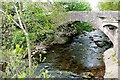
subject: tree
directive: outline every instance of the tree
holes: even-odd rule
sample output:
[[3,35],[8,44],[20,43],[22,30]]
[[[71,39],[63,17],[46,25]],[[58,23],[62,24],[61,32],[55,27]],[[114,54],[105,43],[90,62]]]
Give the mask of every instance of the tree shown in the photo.
[[[29,68],[31,68],[31,51],[30,44],[32,44],[31,47],[37,45],[34,43],[40,43],[44,41],[49,41],[49,42],[54,39],[54,34],[58,26],[56,25],[58,21],[59,22],[65,20],[66,16],[65,14],[60,14],[67,11],[73,11],[78,10],[76,11],[83,10],[87,10],[89,9],[88,5],[86,8],[84,4],[80,3],[65,3],[65,4],[70,5],[69,7],[65,8],[64,5],[60,5],[64,3],[56,3],[51,4],[47,3],[35,3],[23,2],[25,3],[16,2],[12,1],[14,2],[7,3],[4,5],[2,10],[0,10],[4,15],[6,18],[2,21],[4,21],[5,25],[4,24],[1,26],[5,26],[4,30],[6,30],[6,34],[9,30],[6,28],[14,26],[15,28],[14,30],[10,29],[10,33],[11,32],[13,33],[12,36],[6,35],[8,36],[4,35],[6,37],[10,36],[10,39],[7,38],[10,42],[7,44],[4,45],[8,47],[4,49],[11,51],[9,52],[8,53],[12,53],[12,50],[15,54],[16,53],[15,59],[11,59],[11,61],[12,63],[12,60],[19,59],[17,63],[19,64],[19,61],[21,61],[21,57],[19,57],[18,59],[17,53],[22,54],[19,56],[21,56],[25,53],[22,52],[23,50],[26,54],[26,52],[29,54]],[[71,8],[74,7],[74,4],[76,5],[76,7],[75,8]],[[11,67],[16,67],[15,64]],[[14,47],[11,50],[11,48],[13,45]],[[29,49],[26,51],[26,48]],[[8,51],[4,52],[5,53],[7,53],[7,52]],[[17,75],[18,75],[17,71],[15,74],[17,73]],[[80,7],[77,8],[77,7],[78,6]],[[26,71],[25,71],[26,73],[28,72]],[[83,4],[83,9],[82,7]],[[23,59],[22,61],[24,62]],[[17,67],[19,66],[18,64]],[[12,74],[11,76],[13,76]],[[33,66],[32,67],[33,69]]]
[[112,2],[111,0],[111,2],[108,0],[107,0],[103,2],[99,2],[98,4],[98,8],[101,10],[106,10],[119,11],[120,9],[120,1],[116,1]]
[[[31,51],[30,44],[29,35],[27,29],[24,28],[22,22],[20,18],[20,16],[17,9],[16,5],[14,5],[16,13],[17,13],[19,24],[16,23],[16,25],[20,27],[24,33],[26,37],[27,46],[28,48],[28,53],[29,63],[29,67],[31,70]],[[14,0],[12,1],[15,2]]]
[[[59,11],[51,4],[50,6],[48,3],[22,3],[22,7],[21,8],[21,3],[17,2],[15,4],[14,0],[12,1],[14,2],[6,3],[5,4],[0,11],[1,12],[6,16],[6,19],[2,20],[4,21],[8,21],[4,23],[9,24],[11,25],[7,25],[9,26],[2,24],[6,27],[10,27],[13,26],[17,27],[14,29],[16,30],[12,32],[15,34],[13,34],[11,38],[13,38],[13,39],[9,39],[11,40],[15,40],[14,39],[14,36],[20,37],[22,37],[18,35],[21,35],[23,32],[26,38],[27,46],[28,47],[24,47],[28,49],[28,51],[29,57],[28,55],[29,61],[29,68],[31,68],[31,55],[30,40],[31,42],[32,43],[37,42],[41,41],[41,42],[46,39],[50,39],[48,38],[52,36],[49,36],[55,31],[53,31],[55,27],[56,27],[54,22],[51,20],[51,16],[52,17],[54,13],[52,12],[55,12],[56,15]],[[24,49],[20,47],[24,44],[19,45],[19,43],[17,43],[13,46],[16,46],[11,50],[10,50],[11,52],[14,51],[14,53],[18,53],[16,52],[17,48],[19,48]],[[11,46],[7,48],[4,49],[8,50],[7,49],[9,50]],[[12,41],[10,41],[14,43],[16,42]],[[8,45],[6,44],[5,46],[8,46],[9,44]],[[53,13],[51,14],[49,14],[49,12],[51,13]],[[15,32],[17,32],[17,34],[14,33]],[[19,33],[20,28],[21,30]],[[7,28],[4,29],[7,30]],[[20,42],[20,40],[17,41]],[[55,10],[52,9],[54,8]],[[9,36],[8,34],[7,37]],[[19,50],[18,52],[20,53]],[[8,52],[3,52],[6,53]],[[16,58],[17,60],[17,55]],[[21,59],[20,57],[19,59]],[[46,38],[43,38],[44,37]]]
[[[17,23],[14,19],[10,19],[18,26],[19,26],[19,27],[24,33],[26,37],[26,39],[28,50],[28,55],[29,63],[29,67],[31,70],[31,51],[30,44],[29,35],[27,29],[24,28],[26,27],[24,27],[20,17],[20,14],[18,12],[17,6],[14,4],[14,6],[17,16],[19,23]],[[5,11],[0,10],[0,11],[9,17],[9,15],[4,12]],[[12,0],[13,2],[14,3],[16,2],[13,0]]]
[[81,2],[77,1],[74,1],[70,2],[57,2],[56,5],[59,5],[64,7],[66,11],[90,11],[91,9],[90,4],[87,2]]

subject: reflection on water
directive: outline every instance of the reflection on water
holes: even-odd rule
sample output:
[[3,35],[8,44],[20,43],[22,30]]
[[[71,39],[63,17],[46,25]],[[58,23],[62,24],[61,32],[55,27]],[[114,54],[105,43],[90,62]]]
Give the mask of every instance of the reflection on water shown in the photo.
[[104,33],[99,30],[95,30],[95,31],[85,33],[85,34],[80,35],[73,37],[73,38],[70,43],[67,43],[63,45],[53,45],[48,51],[47,56],[46,54],[47,59],[46,62],[50,62],[54,64],[54,68],[60,70],[66,70],[74,72],[78,74],[82,73],[83,72],[91,72],[95,75],[93,76],[102,77],[103,77],[105,72],[105,63],[103,61],[103,55],[101,55],[105,52],[104,51],[111,47],[112,47],[112,43],[111,42],[108,38],[109,37],[106,37]]

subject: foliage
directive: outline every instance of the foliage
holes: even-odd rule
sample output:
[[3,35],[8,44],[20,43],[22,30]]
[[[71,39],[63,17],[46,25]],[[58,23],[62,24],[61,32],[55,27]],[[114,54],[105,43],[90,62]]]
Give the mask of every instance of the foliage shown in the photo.
[[[51,78],[51,76],[48,72],[48,70],[47,70],[43,68],[43,69],[40,70],[40,74],[37,75],[36,78]],[[55,77],[53,76],[52,76],[53,78]]]
[[[26,47],[26,43],[25,39],[26,41],[24,34],[21,30],[17,30],[12,33],[14,34],[16,34],[10,37],[11,44],[9,44],[12,50],[13,49],[14,49],[16,44],[18,44],[24,47],[25,49]],[[15,46],[12,46],[13,45]]]
[[[52,22],[49,17],[51,15],[47,15],[48,11],[43,8],[44,7],[46,7],[41,5],[43,3],[29,3],[31,4],[26,3],[26,4],[23,5],[28,5],[24,7],[24,9],[22,19],[26,26],[29,32],[31,37],[32,37],[31,40],[34,41],[40,41],[47,38],[48,40],[50,37],[50,35],[55,31],[53,31],[55,27],[55,26]],[[34,37],[36,38],[33,38]]]
[[[19,46],[21,45],[16,45],[16,48],[13,50],[12,51],[8,50],[6,51],[9,56],[7,56],[9,60],[9,63],[4,74],[5,75],[1,77],[6,78],[22,78],[33,77],[34,73],[38,66],[38,64],[35,60],[32,64],[32,69],[30,69],[28,67],[28,60],[22,60],[22,54],[20,54],[26,52],[22,49],[24,48]],[[41,73],[37,76],[36,75],[36,79],[37,77],[41,78],[48,78],[51,76],[49,75],[47,70],[41,69],[40,72]],[[30,70],[30,76],[28,76],[29,70]]]
[[[58,2],[53,4],[43,3],[35,3],[23,2],[25,3],[16,3],[17,7],[18,7],[21,18],[25,28],[28,30],[29,36],[32,44],[38,42],[46,40],[49,41],[53,41],[54,37],[53,35],[55,30],[57,26],[56,25],[57,22],[64,21],[67,16],[66,15],[66,14],[61,15],[61,12],[70,11],[88,10],[90,10],[90,5],[86,2]],[[3,10],[8,14],[11,16],[11,18],[7,18],[3,21],[5,21],[9,22],[4,25],[11,28],[11,29],[7,30],[12,33],[11,36],[7,35],[7,37],[11,37],[10,38],[8,42],[8,50],[10,47],[14,49],[16,44],[23,45],[25,49],[26,45],[25,36],[20,30],[18,26],[15,26],[15,25],[11,20],[12,17],[14,19],[17,20],[17,16],[14,9],[12,1],[11,3],[4,3],[3,6]],[[81,26],[81,30],[83,28],[85,28]],[[19,4],[22,6],[20,8]],[[7,29],[6,27],[5,29]],[[68,7],[65,7],[66,6]],[[11,25],[8,25],[9,24]],[[87,30],[87,27],[86,28]]]
[[[12,35],[15,29],[14,30],[15,26],[12,24],[10,23],[12,22],[10,16],[11,18],[11,14],[8,18],[6,15],[2,15],[2,26],[1,24],[2,35],[1,33],[2,39],[1,41],[2,49],[10,48],[9,47],[8,45],[11,44],[10,39],[10,38]],[[7,13],[7,12],[6,11],[6,13]]]
[[[69,2],[71,3],[61,2],[52,4],[46,3],[28,3],[30,2],[19,3],[17,2],[16,4],[18,8],[18,11],[20,15],[24,28],[28,31],[31,43],[31,44],[36,45],[33,43],[41,42],[45,40],[50,41],[52,41],[54,36],[55,29],[57,28],[56,24],[58,23],[56,22],[64,21],[66,17],[66,15],[65,14],[61,14],[62,12],[71,11],[78,11],[87,10],[91,10],[89,5],[88,3],[80,2],[81,3],[75,2]],[[13,23],[12,18],[18,22],[17,18],[19,17],[17,16],[12,2],[8,3],[4,3],[2,6],[2,8],[5,12],[6,13],[2,21],[3,22],[2,25],[3,36],[2,37],[4,38],[3,43],[5,43],[1,46],[5,46],[4,51],[9,62],[9,63],[6,70],[4,78],[5,77],[19,78],[28,77],[29,69],[30,71],[31,71],[31,75],[29,77],[32,77],[36,68],[37,68],[37,63],[34,61],[32,64],[32,69],[30,69],[28,67],[28,61],[26,60],[22,60],[22,55],[26,53],[28,49],[27,46],[26,42],[26,38],[24,34],[19,27],[14,24],[16,23]],[[85,30],[86,31],[90,31],[91,29],[91,28],[88,23],[81,23],[75,22],[77,23],[73,24],[78,31],[80,32]],[[41,74],[38,76],[36,77],[40,77],[49,78],[50,76],[49,74],[48,76],[48,71],[42,71],[41,69]],[[10,16],[6,16],[7,13]],[[42,61],[44,60],[39,59]],[[65,7],[66,6],[68,7]]]
[[90,5],[88,2],[81,2],[75,1],[77,2],[62,2],[56,3],[56,5],[60,5],[64,7],[66,11],[90,11],[91,10]]
[[100,10],[108,10],[119,11],[120,9],[120,0],[119,2],[117,1],[112,2],[111,0],[111,2],[107,1],[103,1],[105,2],[99,2],[98,7]]
[[[53,6],[55,5],[51,5],[47,3],[30,3],[26,2],[22,4],[21,12],[20,10],[19,12],[22,20],[22,22],[24,25],[24,26],[28,31],[31,42],[31,43],[43,41],[45,40],[50,41],[54,38],[53,37],[54,29],[57,27],[55,23],[52,18],[53,16],[57,15],[58,12],[59,14],[59,7],[58,9]],[[12,47],[10,46],[15,46],[15,44],[18,44],[26,46],[25,40],[25,36],[23,35],[22,30],[21,32],[19,28],[17,25],[15,29],[13,28],[15,24],[11,21],[11,18],[15,19],[18,23],[17,18],[17,16],[13,8],[13,4],[11,2],[10,4],[6,3],[5,4],[7,5],[3,5],[3,10],[7,13],[5,14],[10,14],[8,15],[12,17],[8,20],[8,18],[7,18],[3,21],[5,21],[9,22],[5,24],[5,26],[8,25],[8,26],[7,27],[11,27],[12,33],[11,38],[8,34],[7,37],[10,37],[10,40],[8,41],[12,41],[8,43],[14,42],[9,46]],[[11,24],[9,25],[7,24]],[[4,28],[6,29],[8,28]]]
[[71,25],[74,26],[79,33],[83,33],[84,31],[88,31],[88,32],[93,30],[92,25],[91,27],[90,23],[86,22],[82,23],[78,21],[75,22]]
[[16,78],[21,74],[23,74],[26,69],[26,66],[25,66],[27,62],[20,59],[23,59],[21,57],[23,56],[21,56],[23,52],[25,52],[22,47],[19,46],[21,45],[16,45],[16,48],[15,49],[11,51],[12,50],[6,50],[7,56],[9,61],[9,65],[8,63],[5,73],[5,76],[2,77],[12,78]]

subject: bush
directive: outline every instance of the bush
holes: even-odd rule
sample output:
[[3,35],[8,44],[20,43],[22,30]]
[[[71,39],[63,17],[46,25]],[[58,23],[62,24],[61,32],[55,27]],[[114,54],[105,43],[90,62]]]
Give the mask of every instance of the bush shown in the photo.
[[[24,2],[24,3],[16,3],[17,7],[18,7],[19,11],[22,21],[23,25],[28,31],[32,46],[33,45],[35,44],[33,43],[40,42],[45,40],[49,41],[53,41],[53,35],[57,26],[56,25],[56,21],[59,20],[58,22],[64,20],[66,15],[60,15],[61,12],[69,11],[90,10],[90,5],[86,2],[61,2],[55,3],[51,5],[48,3],[34,3]],[[5,3],[3,6],[3,11],[4,9],[6,13],[10,15],[11,16],[7,19],[6,20],[8,23],[5,24],[10,24],[9,26],[5,25],[5,26],[10,27],[12,28],[8,30],[8,32],[12,32],[12,35],[10,36],[8,35],[6,36],[11,38],[8,40],[9,46],[7,47],[8,49],[10,48],[14,49],[16,44],[19,44],[21,46],[23,45],[25,49],[26,45],[25,37],[22,31],[20,31],[19,27],[14,24],[11,19],[12,18],[16,20],[18,22],[14,7],[13,8],[13,3]],[[79,26],[78,28],[78,23],[76,23],[76,28],[81,31],[84,30],[89,30],[88,24],[79,24],[80,28]],[[58,19],[57,16],[60,17],[62,16],[63,18]],[[56,19],[54,21],[53,19],[54,15]],[[22,6],[20,8],[19,4]],[[65,7],[66,6],[68,7]]]
[[[22,23],[24,27],[29,34],[30,40],[32,45],[34,46],[34,43],[39,42],[41,42],[45,40],[50,41],[52,41],[54,36],[54,32],[57,27],[55,22],[56,21],[51,18],[55,16],[61,17],[60,13],[62,12],[69,11],[89,10],[88,4],[86,3],[78,3],[74,2],[70,3],[59,3],[62,4],[68,5],[68,7],[65,7],[65,11],[64,8],[60,5],[58,5],[54,4],[50,5],[47,3],[26,3],[25,1],[25,3],[16,3],[20,16],[22,20]],[[24,33],[22,32],[20,28],[14,24],[11,18],[12,18],[18,22],[16,13],[15,12],[13,5],[13,3],[7,3],[3,4],[3,9],[9,16],[10,17],[5,16],[5,19],[2,21],[6,24],[2,24],[3,27],[5,31],[4,36],[5,38],[6,36],[7,41],[3,41],[6,43],[9,43],[2,46],[6,46],[4,52],[6,55],[9,62],[4,76],[3,77],[15,78],[19,78],[28,77],[28,75],[29,70],[31,71],[31,75],[29,75],[29,77],[32,77],[36,68],[37,68],[37,63],[34,61],[32,64],[32,69],[30,69],[28,67],[28,61],[26,60],[22,60],[22,55],[26,53],[27,51],[26,41]],[[89,31],[91,30],[90,26],[86,23],[85,24],[76,22],[76,23],[73,24],[75,27],[79,32],[84,31]],[[48,71],[45,71],[45,73],[43,72],[41,76],[43,75],[44,78],[50,76],[47,76]],[[63,18],[58,19],[57,17],[58,22],[66,19],[64,19],[66,15],[62,15]],[[20,8],[19,4],[22,6]],[[5,34],[8,33],[8,35]],[[59,4],[58,2],[57,4]],[[9,34],[10,32],[10,36]]]
[[86,31],[90,32],[91,31],[93,30],[92,25],[90,23],[86,22],[81,23],[80,21],[77,21],[71,24],[76,28],[77,32],[82,33]]
[[81,2],[75,1],[77,2],[59,2],[55,4],[58,5],[63,6],[66,11],[90,11],[91,10],[90,5],[88,2]]
[[28,67],[28,60],[22,60],[22,54],[24,54],[27,50],[28,49],[24,50],[22,46],[21,48],[20,45],[16,45],[15,49],[11,51],[12,50],[6,50],[7,54],[7,55],[9,62],[7,66],[6,70],[4,74],[5,75],[1,77],[6,78],[24,78],[28,76],[29,71],[29,70],[32,72],[30,74],[32,75],[29,75],[30,77],[34,74],[34,70],[37,68],[37,64],[36,66],[35,61],[32,65],[32,69],[30,69]]
[[[22,60],[22,54],[24,54],[27,50],[28,49],[24,50],[22,46],[21,48],[20,45],[16,45],[15,49],[11,51],[12,50],[7,50],[6,53],[7,51],[7,56],[9,61],[9,65],[8,63],[6,70],[5,69],[5,73],[3,73],[2,78],[28,78],[28,77],[32,78],[35,73],[36,68],[37,70],[38,65],[39,64],[35,61],[32,62],[32,69],[29,69],[28,64],[28,60]],[[35,77],[38,78],[48,78],[51,76],[49,75],[47,70],[41,69],[40,72],[41,73],[37,76]]]
[[120,2],[116,1],[112,2],[112,1],[107,0],[103,2],[99,2],[98,7],[100,10],[107,10],[105,11],[109,10],[116,11],[120,11]]
[[[52,6],[51,6],[47,3],[48,4],[44,3],[23,3],[23,4],[21,3],[22,7],[21,5],[21,11],[19,10],[20,15],[22,20],[23,26],[24,26],[27,31],[28,29],[29,36],[32,44],[33,43],[38,42],[46,40],[51,41],[53,38],[54,29],[56,28],[56,24],[51,20],[51,16],[53,16],[52,14],[48,14],[49,12],[53,12],[55,11],[52,8]],[[3,10],[7,13],[5,14],[9,14],[9,18],[4,19],[5,23],[5,24],[1,25],[6,27],[3,28],[9,32],[7,33],[11,32],[13,34],[9,35],[4,35],[7,37],[8,41],[7,40],[8,44],[9,45],[3,45],[8,47],[7,48],[7,49],[11,48],[14,49],[16,44],[19,44],[20,46],[24,45],[22,46],[26,47],[26,43],[24,34],[23,33],[19,27],[14,24],[16,23],[12,22],[12,19],[11,18],[15,19],[18,23],[17,16],[14,9],[12,8],[14,8],[13,3],[5,3],[3,6]],[[50,8],[53,10],[51,10],[49,11],[45,8]],[[8,27],[12,29],[7,29]],[[20,8],[18,5],[18,9]],[[15,4],[20,4],[18,3],[17,3]],[[57,14],[57,11],[54,12],[56,12]],[[9,24],[11,25],[8,25]],[[9,37],[11,38],[8,38]]]

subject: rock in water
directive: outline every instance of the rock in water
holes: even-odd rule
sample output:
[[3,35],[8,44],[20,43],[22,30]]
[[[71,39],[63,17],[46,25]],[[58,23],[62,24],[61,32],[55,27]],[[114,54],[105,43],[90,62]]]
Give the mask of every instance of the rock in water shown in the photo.
[[93,76],[99,78],[103,77],[105,72],[105,63],[103,61],[103,54],[106,49],[107,51],[107,49],[112,47],[112,43],[111,42],[108,38],[103,32],[99,30],[94,30],[96,31],[88,32],[86,33],[81,35],[75,36],[73,37],[71,41],[68,41],[71,43],[62,44],[58,44],[51,46],[52,47],[47,50],[46,60],[45,63],[49,63],[48,62],[53,64],[52,67],[55,68],[51,71],[54,72],[57,70],[62,71],[70,71],[78,75],[81,75],[83,73],[89,73],[93,74],[90,76]]
[[[89,33],[85,33],[85,34],[74,37],[72,42],[70,46],[71,49],[72,47],[72,50],[68,50],[68,54],[74,55],[76,57],[72,60],[74,60],[81,65],[82,68],[78,68],[78,70],[81,69],[85,70],[83,71],[91,72],[95,75],[93,76],[99,77],[103,77],[105,72],[105,63],[103,61],[103,55],[104,51],[105,51],[111,47],[112,47],[112,44],[110,40],[105,35],[102,31],[98,30],[94,30],[96,31],[93,31]],[[80,71],[75,71],[78,72]]]

